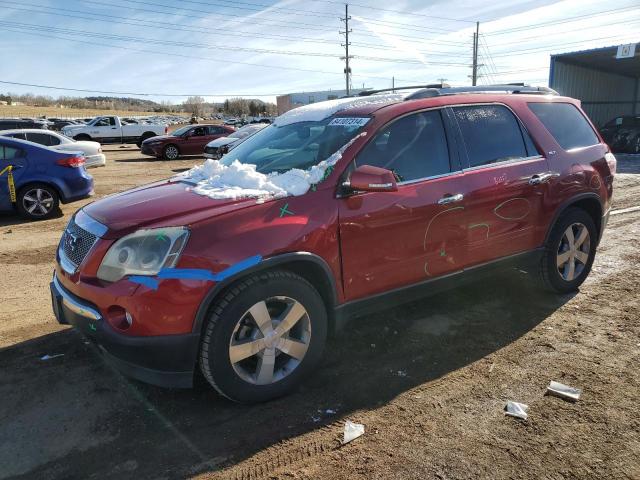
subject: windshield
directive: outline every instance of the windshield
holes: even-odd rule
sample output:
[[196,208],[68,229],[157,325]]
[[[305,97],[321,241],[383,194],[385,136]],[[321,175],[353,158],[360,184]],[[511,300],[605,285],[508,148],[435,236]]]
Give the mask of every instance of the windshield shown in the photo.
[[172,136],[181,136],[190,130],[191,130],[192,127],[190,126],[186,126],[176,130],[171,133]]
[[[255,165],[258,172],[265,174],[276,172],[284,172],[295,168],[305,170],[325,160],[353,138],[367,122],[369,118],[361,117],[356,119],[330,118],[320,121],[301,122],[280,126],[273,124],[256,133],[235,148],[221,159],[221,163],[228,166],[236,160],[243,164],[250,164]],[[350,122],[345,120],[356,120]]]

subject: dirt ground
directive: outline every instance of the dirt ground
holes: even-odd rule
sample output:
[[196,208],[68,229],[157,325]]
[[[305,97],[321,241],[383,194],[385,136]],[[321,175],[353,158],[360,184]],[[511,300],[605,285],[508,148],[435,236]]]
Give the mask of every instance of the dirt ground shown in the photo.
[[[56,245],[70,214],[82,204],[64,205],[62,218],[28,224],[12,216],[0,217],[0,478],[70,479],[103,478],[362,479],[473,479],[477,478],[554,479],[640,479],[640,269],[640,210],[611,216],[591,275],[578,294],[560,297],[534,291],[528,273],[517,272],[352,321],[345,331],[328,345],[320,370],[297,392],[280,400],[254,406],[242,406],[225,401],[203,383],[192,390],[167,390],[128,380],[108,366],[97,351],[75,332],[54,322],[48,290]],[[97,198],[173,174],[200,161],[196,158],[171,162],[151,161],[132,147],[106,147],[108,166],[94,170]],[[616,180],[615,209],[640,205],[640,160],[624,160]],[[583,389],[581,400],[575,403],[543,395],[550,379]],[[343,447],[339,444],[346,419],[366,425],[366,435]],[[529,404],[529,420],[525,422],[504,416],[503,408],[507,399]],[[42,355],[64,355],[43,362]]]

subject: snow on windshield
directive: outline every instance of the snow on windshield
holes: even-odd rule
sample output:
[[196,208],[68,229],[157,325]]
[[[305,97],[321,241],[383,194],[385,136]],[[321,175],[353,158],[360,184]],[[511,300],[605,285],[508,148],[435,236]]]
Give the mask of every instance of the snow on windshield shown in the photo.
[[267,197],[278,198],[292,195],[297,196],[305,194],[312,186],[321,182],[333,166],[342,158],[342,153],[358,138],[367,134],[363,132],[353,138],[328,158],[306,170],[292,169],[282,173],[274,173],[266,174],[256,171],[256,165],[240,163],[237,159],[227,166],[218,160],[207,160],[203,165],[197,166],[186,172],[175,177],[196,185],[190,191],[216,199],[233,199],[251,197]]
[[299,107],[288,111],[275,119],[274,125],[278,126],[282,126],[300,122],[315,121],[320,121],[344,109],[362,107],[369,105],[390,103],[404,100],[405,94],[387,94],[358,97],[351,97],[320,102]]

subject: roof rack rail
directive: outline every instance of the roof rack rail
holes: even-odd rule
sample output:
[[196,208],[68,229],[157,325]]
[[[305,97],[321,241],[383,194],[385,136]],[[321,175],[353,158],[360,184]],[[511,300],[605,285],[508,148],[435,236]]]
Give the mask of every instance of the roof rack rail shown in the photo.
[[507,83],[509,84],[488,85],[464,87],[440,87],[428,86],[406,97],[405,100],[435,97],[445,95],[450,95],[470,93],[497,93],[528,94],[551,95],[558,95],[558,92],[548,87],[535,87],[527,85],[523,83]]
[[451,88],[449,84],[443,83],[434,84],[411,86],[396,87],[384,88],[386,89],[369,90],[363,91],[358,94],[358,96],[368,96],[389,91],[394,92],[398,90],[405,90],[428,89],[438,89]]

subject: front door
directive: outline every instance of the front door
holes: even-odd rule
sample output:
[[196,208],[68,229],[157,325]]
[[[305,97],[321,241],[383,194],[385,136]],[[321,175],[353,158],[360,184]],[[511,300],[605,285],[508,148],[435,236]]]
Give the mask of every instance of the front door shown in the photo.
[[188,136],[185,141],[181,146],[181,153],[185,155],[200,155],[204,153],[204,149],[207,143],[213,138],[209,136],[208,127],[206,126],[196,126],[190,131]]
[[120,127],[117,126],[115,117],[102,117],[95,122],[94,125],[89,128],[89,135],[93,138],[104,143],[120,143],[122,140]]
[[553,180],[553,172],[549,172],[547,160],[539,154],[527,131],[512,112],[504,105],[493,104],[452,107],[452,113],[458,124],[461,137],[466,195],[465,199],[467,231],[467,250],[469,266],[536,249],[537,227],[546,223],[541,218],[547,181]]
[[398,180],[398,192],[357,193],[339,200],[339,223],[343,273],[343,287],[348,301],[413,284],[463,269],[465,263],[464,192],[463,174],[458,170],[458,160],[450,146],[448,129],[440,110],[429,110],[405,116],[382,128],[355,158],[356,166],[370,165],[393,170]]

